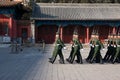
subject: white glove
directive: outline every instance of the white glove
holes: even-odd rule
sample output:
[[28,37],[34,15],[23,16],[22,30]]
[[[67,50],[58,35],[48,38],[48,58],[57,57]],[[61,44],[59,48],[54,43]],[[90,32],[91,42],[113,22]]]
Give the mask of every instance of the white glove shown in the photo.
[[91,46],[94,47],[94,45]]
[[65,47],[63,47],[63,49],[68,49]]
[[89,45],[92,46],[92,44]]
[[81,49],[82,52],[84,49]]
[[103,48],[102,50],[104,51],[106,49]]

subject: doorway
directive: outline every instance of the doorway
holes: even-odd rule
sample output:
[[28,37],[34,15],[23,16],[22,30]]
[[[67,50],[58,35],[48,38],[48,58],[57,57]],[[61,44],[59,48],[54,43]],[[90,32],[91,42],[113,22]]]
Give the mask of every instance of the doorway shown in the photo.
[[22,28],[21,32],[22,34],[21,33],[22,41],[24,44],[27,40],[28,36],[28,29],[26,28]]

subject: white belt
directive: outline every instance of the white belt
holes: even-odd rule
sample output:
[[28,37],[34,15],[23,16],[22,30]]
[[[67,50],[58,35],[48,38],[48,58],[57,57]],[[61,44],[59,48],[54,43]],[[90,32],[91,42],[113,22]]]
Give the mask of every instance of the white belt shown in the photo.
[[114,47],[116,47],[115,44]]
[[115,45],[110,45],[113,46]]
[[117,45],[117,47],[120,47],[120,45]]
[[77,46],[79,45],[75,45],[73,46]]
[[58,47],[60,44],[57,44]]
[[95,45],[96,47],[100,45]]

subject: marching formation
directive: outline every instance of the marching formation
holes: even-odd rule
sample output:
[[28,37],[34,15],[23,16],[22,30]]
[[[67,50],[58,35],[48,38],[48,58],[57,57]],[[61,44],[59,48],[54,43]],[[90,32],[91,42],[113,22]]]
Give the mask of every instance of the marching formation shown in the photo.
[[[94,30],[91,35],[90,44],[89,42],[90,46],[90,51],[88,57],[86,58],[86,62],[91,63],[98,63],[103,64],[105,62],[109,63],[113,63],[114,64],[115,62],[120,63],[120,36],[119,32],[118,34],[109,34],[108,37],[107,47],[107,51],[104,57],[102,58],[100,50],[103,49],[104,51],[104,46],[102,42],[99,40],[99,36],[98,32],[94,32]],[[80,49],[83,50],[83,47],[81,43],[78,39],[79,35],[78,34],[77,28],[76,27],[73,33],[73,36],[71,50],[69,57],[66,60],[66,61],[72,64],[74,62],[75,57],[78,59],[76,60],[75,60],[77,63],[82,64],[83,64],[82,57],[80,51]],[[56,37],[54,50],[51,58],[49,58],[49,62],[53,64],[55,61],[58,54],[60,58],[59,62],[62,64],[64,64],[65,63],[64,58],[62,51],[62,47],[64,49],[66,49],[66,47],[63,42],[60,38],[59,31],[59,27],[58,30],[56,34]]]

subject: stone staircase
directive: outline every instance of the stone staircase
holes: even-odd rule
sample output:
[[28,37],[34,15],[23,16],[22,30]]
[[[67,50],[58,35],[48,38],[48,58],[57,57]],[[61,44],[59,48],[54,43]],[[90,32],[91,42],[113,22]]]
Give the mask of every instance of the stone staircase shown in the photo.
[[0,48],[4,47],[5,48],[10,47],[11,44],[2,44],[1,42],[0,47]]

